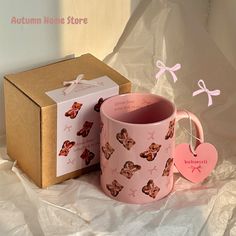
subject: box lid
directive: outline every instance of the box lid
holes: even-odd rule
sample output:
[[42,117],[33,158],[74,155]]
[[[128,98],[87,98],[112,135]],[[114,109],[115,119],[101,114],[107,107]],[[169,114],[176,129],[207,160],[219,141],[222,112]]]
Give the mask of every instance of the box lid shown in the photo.
[[102,76],[107,75],[122,88],[122,86],[127,86],[127,91],[129,91],[131,84],[126,78],[110,67],[90,54],[84,54],[82,56],[58,62],[34,69],[14,74],[10,74],[5,76],[5,80],[6,79],[20,90],[37,104],[41,107],[43,107],[55,104],[55,102],[49,97],[44,93],[58,88],[63,88],[63,82],[73,80],[80,74],[84,74],[86,79],[90,80]]

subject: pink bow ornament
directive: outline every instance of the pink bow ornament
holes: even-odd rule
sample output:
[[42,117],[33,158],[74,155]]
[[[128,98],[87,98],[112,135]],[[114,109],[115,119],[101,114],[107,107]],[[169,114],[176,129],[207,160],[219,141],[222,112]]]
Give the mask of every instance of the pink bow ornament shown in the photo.
[[212,97],[212,96],[216,96],[220,95],[220,90],[215,90],[211,91],[208,89],[207,89],[205,84],[203,80],[199,80],[198,83],[198,87],[199,85],[200,89],[194,92],[193,92],[192,96],[195,96],[204,92],[206,92],[208,96],[208,107],[212,105],[213,104]]
[[165,73],[167,71],[171,74],[173,79],[174,83],[177,81],[177,77],[175,73],[173,73],[181,68],[181,64],[177,64],[172,67],[167,67],[162,61],[158,60],[156,63],[157,68],[159,68],[160,69],[158,73],[156,75],[156,79],[159,79],[161,75]]
[[69,86],[63,90],[65,91],[63,91],[65,95],[70,93],[76,86],[76,85],[81,84],[91,85],[96,86],[101,86],[96,82],[82,79],[84,78],[84,74],[79,74],[76,78],[75,80],[69,81],[64,81],[63,84],[65,86]]

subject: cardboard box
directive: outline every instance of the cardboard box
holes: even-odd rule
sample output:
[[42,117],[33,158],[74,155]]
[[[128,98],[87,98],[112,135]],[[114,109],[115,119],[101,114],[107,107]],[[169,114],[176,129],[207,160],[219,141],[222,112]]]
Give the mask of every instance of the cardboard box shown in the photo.
[[[85,148],[79,146],[82,142],[78,144],[79,153],[78,160],[87,162],[83,168],[64,174],[63,173],[58,174],[58,158],[69,161],[68,152],[63,152],[63,145],[71,144],[75,146],[75,142],[65,139],[64,143],[58,143],[58,135],[61,131],[58,130],[58,109],[59,105],[49,96],[51,91],[63,89],[63,82],[74,80],[80,74],[84,74],[86,80],[107,79],[118,85],[118,94],[130,92],[131,84],[127,79],[105,64],[88,53],[77,58],[66,60],[31,70],[15,74],[5,75],[4,84],[6,123],[7,153],[13,160],[17,160],[19,167],[40,187],[46,187],[53,184],[61,182],[67,179],[76,177],[93,170],[98,169],[99,164],[94,164],[86,166],[90,160],[84,157],[86,146],[87,144],[91,146],[96,145],[84,140]],[[73,130],[82,138],[81,130],[87,125],[86,121],[82,121],[84,125],[78,124],[81,129]],[[92,101],[93,98],[84,96],[85,101]],[[68,114],[67,117],[68,121],[76,123]],[[77,109],[78,114],[84,114],[82,110]],[[66,113],[63,113],[63,119],[66,119]],[[71,100],[71,104],[70,108],[72,108],[74,101]],[[98,126],[95,132],[99,135]],[[62,149],[58,152],[58,144]],[[89,115],[91,118],[97,114],[93,113],[95,115]],[[99,89],[95,94],[99,95]]]

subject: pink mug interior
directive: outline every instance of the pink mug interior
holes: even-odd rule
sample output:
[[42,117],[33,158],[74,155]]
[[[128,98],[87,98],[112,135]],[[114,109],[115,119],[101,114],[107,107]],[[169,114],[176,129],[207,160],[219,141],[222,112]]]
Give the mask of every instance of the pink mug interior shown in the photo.
[[157,95],[141,93],[131,93],[129,94],[125,94],[112,97],[107,100],[102,104],[101,109],[102,113],[110,119],[117,121],[133,124],[143,124],[154,123],[162,121],[169,118],[175,111],[175,107],[173,103],[163,97]]

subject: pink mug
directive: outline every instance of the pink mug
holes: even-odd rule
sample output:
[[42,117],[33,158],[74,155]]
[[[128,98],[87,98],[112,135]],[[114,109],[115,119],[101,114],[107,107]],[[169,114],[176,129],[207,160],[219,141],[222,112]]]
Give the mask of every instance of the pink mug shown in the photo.
[[203,141],[203,130],[201,124],[196,116],[189,112],[183,111],[176,111],[175,105],[170,101],[163,97],[152,94],[142,93],[131,93],[129,94],[118,95],[105,100],[100,109],[101,121],[100,149],[101,153],[100,157],[101,175],[100,180],[103,191],[110,197],[122,202],[139,204],[148,203],[160,199],[169,194],[173,186],[173,168],[174,160],[173,156],[175,145],[175,127],[176,121],[190,116],[195,125],[197,137]]

